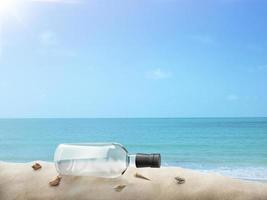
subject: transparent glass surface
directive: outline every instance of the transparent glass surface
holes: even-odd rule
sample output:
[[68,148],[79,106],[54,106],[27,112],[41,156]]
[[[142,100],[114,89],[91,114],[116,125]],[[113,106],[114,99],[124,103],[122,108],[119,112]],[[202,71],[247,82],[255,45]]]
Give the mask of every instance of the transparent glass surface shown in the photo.
[[106,144],[102,144],[94,143],[92,144],[88,143],[86,144],[61,144],[57,147],[54,158],[55,165],[57,170],[59,174],[64,175],[87,176],[94,176],[101,177],[114,178],[119,176],[123,174],[127,168],[129,164],[128,152],[122,145],[114,143]]

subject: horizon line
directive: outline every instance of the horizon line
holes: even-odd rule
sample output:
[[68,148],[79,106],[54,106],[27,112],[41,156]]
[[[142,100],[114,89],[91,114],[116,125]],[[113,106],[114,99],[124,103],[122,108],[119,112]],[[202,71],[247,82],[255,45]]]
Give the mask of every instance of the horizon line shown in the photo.
[[205,117],[201,116],[203,117],[0,117],[0,120],[25,119],[199,119],[216,118],[267,118],[267,116],[235,116],[237,117],[230,116],[226,116],[220,117],[222,116],[216,117],[213,116],[209,117]]

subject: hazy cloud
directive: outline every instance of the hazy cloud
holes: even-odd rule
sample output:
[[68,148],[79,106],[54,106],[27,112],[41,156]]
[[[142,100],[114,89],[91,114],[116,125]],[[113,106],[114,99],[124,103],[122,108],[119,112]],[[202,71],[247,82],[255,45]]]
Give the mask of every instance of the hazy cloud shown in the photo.
[[193,35],[190,37],[193,41],[206,45],[212,45],[216,44],[216,43],[215,39],[208,35]]
[[[0,29],[0,62],[2,58],[2,55],[3,55],[3,39],[2,39],[2,33]],[[0,28],[1,29],[1,27]],[[1,26],[1,25],[0,25]]]
[[259,65],[255,66],[245,67],[245,69],[247,72],[254,73],[258,73],[256,72],[260,73],[264,73],[267,72],[267,65]]
[[1,40],[0,43],[0,61],[1,63],[3,53],[3,49],[1,44]]
[[259,71],[267,71],[267,65],[260,65],[255,67],[257,68],[256,69]]
[[170,71],[164,70],[160,68],[155,68],[155,69],[148,71],[147,76],[148,78],[153,79],[166,79],[171,77],[172,75]]
[[242,0],[221,0],[218,2],[225,3],[236,3],[244,1]]
[[39,54],[45,56],[50,55],[48,56],[63,57],[73,57],[77,56],[76,52],[73,51],[68,49],[60,48],[52,48],[48,49],[42,49],[38,51]]
[[79,0],[30,0],[34,2],[47,3],[52,3],[67,4],[78,4],[82,2]]
[[53,31],[49,30],[47,30],[39,34],[39,41],[41,45],[42,48],[39,51],[40,54],[43,55],[61,56],[68,57],[72,57],[76,56],[76,53],[71,49],[67,48],[60,44],[58,35]]
[[246,48],[250,51],[255,52],[260,52],[264,51],[264,49],[262,45],[261,44],[257,44],[256,43],[252,44],[248,44],[244,47]]
[[40,43],[44,46],[54,46],[58,45],[58,39],[56,33],[52,31],[48,30],[43,32],[39,35]]
[[5,81],[1,81],[0,84],[0,89],[6,88],[7,84]]
[[231,101],[235,101],[239,99],[239,96],[235,94],[230,94],[226,96],[226,100]]

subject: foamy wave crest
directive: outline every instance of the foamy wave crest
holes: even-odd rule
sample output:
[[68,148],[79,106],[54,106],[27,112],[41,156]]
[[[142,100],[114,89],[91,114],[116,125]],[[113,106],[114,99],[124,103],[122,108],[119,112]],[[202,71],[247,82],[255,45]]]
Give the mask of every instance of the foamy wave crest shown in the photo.
[[220,168],[205,170],[201,170],[199,171],[206,172],[210,172],[215,173],[234,178],[248,180],[252,180],[267,181],[267,167],[250,167],[236,168],[224,167],[220,167]]

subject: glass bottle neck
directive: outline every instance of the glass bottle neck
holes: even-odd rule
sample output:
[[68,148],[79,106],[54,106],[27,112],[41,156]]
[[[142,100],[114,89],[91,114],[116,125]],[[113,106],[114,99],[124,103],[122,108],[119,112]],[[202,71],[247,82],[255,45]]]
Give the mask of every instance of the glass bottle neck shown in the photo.
[[132,167],[136,167],[136,163],[135,165],[136,159],[136,155],[134,154],[130,154],[129,156],[128,154],[129,162],[128,166]]

